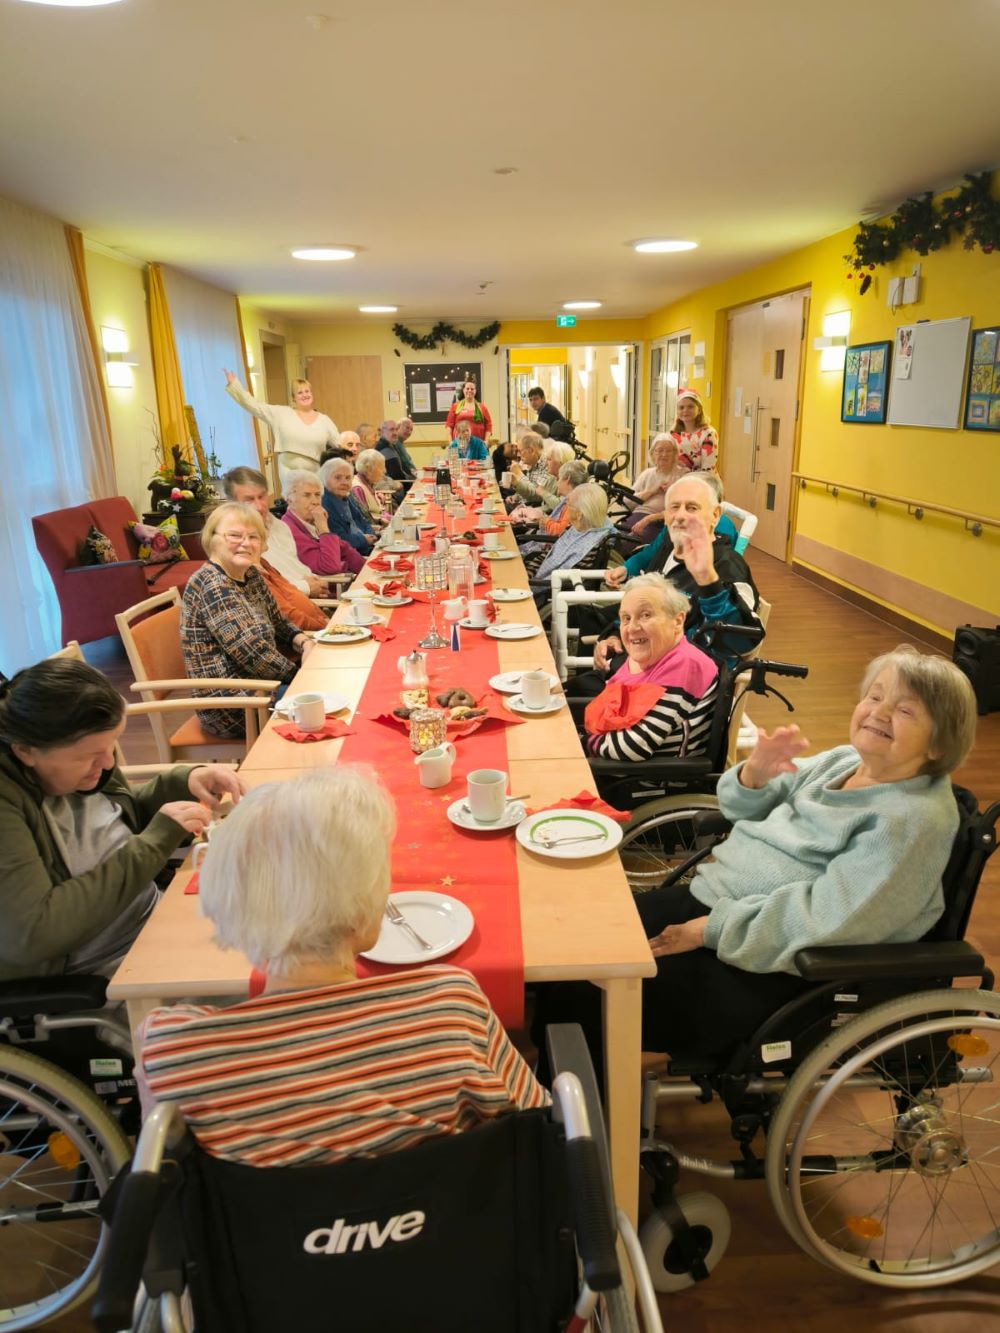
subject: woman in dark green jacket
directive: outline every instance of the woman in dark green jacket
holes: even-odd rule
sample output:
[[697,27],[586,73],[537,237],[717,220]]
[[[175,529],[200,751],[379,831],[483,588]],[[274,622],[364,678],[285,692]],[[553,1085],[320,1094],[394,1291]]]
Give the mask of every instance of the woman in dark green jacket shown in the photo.
[[125,725],[125,702],[105,677],[84,662],[54,658],[20,672],[0,685],[0,979],[63,972],[111,972],[133,941],[158,898],[154,879],[183,840],[204,830],[223,795],[238,801],[244,788],[234,771],[216,766],[179,766],[133,789],[115,765],[114,750]]

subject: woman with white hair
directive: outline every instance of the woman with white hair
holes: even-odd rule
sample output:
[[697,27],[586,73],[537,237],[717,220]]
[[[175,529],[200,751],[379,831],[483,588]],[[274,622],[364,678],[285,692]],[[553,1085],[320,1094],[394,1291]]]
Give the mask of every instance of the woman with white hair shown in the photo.
[[371,553],[375,539],[373,527],[365,512],[353,497],[354,466],[347,458],[332,458],[321,466],[319,476],[323,488],[322,503],[328,519],[329,530],[365,557]]
[[587,750],[595,756],[637,763],[655,757],[687,757],[705,753],[709,742],[717,694],[718,665],[685,638],[684,627],[690,604],[689,598],[659,574],[644,574],[628,582],[620,609],[620,634],[627,658],[611,675],[602,693],[588,704],[584,717]]
[[201,909],[214,924],[219,945],[240,950],[267,979],[262,995],[225,1007],[185,1004],[154,1011],[146,1020],[141,1038],[140,1075],[153,1099],[175,1103],[204,1149],[215,1156],[255,1166],[322,1165],[355,1155],[396,1152],[432,1137],[463,1130],[515,1109],[543,1106],[547,1097],[513,1046],[473,977],[454,966],[432,965],[359,977],[356,959],[379,938],[390,885],[389,853],[396,826],[391,798],[367,769],[342,765],[253,789],[212,835],[199,875]]
[[[510,514],[512,522],[534,522],[538,532],[551,537],[559,536],[568,527],[569,517],[567,502],[569,494],[588,480],[587,463],[575,458],[560,465],[556,482],[557,502],[547,517],[544,508],[521,506]],[[521,547],[522,555],[540,548],[530,543]]]
[[577,487],[567,496],[568,527],[552,546],[544,560],[531,577],[536,580],[545,579],[552,570],[575,568],[584,564],[597,548],[615,532],[614,526],[607,521],[608,497],[603,488],[592,482]]
[[312,388],[308,380],[297,378],[291,384],[292,406],[264,403],[252,396],[231,371],[225,370],[227,394],[245,410],[266,423],[272,431],[280,478],[283,491],[288,473],[298,469],[316,471],[324,449],[329,446],[338,447],[340,438],[338,428],[329,417],[315,409]]
[[650,447],[650,466],[638,474],[633,483],[633,497],[637,504],[625,524],[626,529],[641,534],[663,519],[664,498],[671,485],[688,471],[679,462],[679,450],[677,442],[670,433],[660,433],[655,436]]
[[378,450],[370,448],[362,450],[358,455],[355,464],[355,478],[351,494],[375,529],[385,528],[390,518],[390,506],[387,493],[377,489],[387,473],[385,457]]
[[[362,556],[335,533],[330,531],[327,513],[322,502],[323,488],[320,483],[319,474],[302,470],[294,470],[287,475],[283,486],[289,507],[281,520],[290,528],[294,539],[298,558],[316,575],[329,575],[344,572],[358,573],[363,565]],[[330,462],[342,462],[338,459]]]

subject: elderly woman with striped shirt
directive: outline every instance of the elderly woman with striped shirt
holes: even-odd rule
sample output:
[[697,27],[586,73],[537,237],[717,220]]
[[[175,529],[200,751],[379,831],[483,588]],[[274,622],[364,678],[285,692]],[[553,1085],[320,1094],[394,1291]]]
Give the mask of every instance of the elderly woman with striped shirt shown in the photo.
[[604,691],[588,705],[584,717],[587,750],[595,756],[638,763],[651,758],[686,757],[704,753],[708,745],[717,695],[718,665],[684,637],[684,626],[690,604],[687,596],[659,574],[642,574],[629,581],[620,608],[621,637],[626,657],[612,673]]
[[456,967],[433,965],[362,977],[357,974],[357,956],[373,947],[379,935],[390,884],[389,853],[396,823],[390,797],[367,770],[343,764],[252,790],[213,835],[199,875],[202,911],[215,925],[217,943],[242,951],[267,978],[258,997],[224,1007],[184,1004],[152,1012],[142,1026],[139,1078],[144,1101],[174,1101],[204,1150],[220,1158],[255,1166],[326,1164],[354,1155],[396,1152],[431,1137],[463,1130],[512,1110],[546,1105],[547,1096],[511,1043],[474,978]]

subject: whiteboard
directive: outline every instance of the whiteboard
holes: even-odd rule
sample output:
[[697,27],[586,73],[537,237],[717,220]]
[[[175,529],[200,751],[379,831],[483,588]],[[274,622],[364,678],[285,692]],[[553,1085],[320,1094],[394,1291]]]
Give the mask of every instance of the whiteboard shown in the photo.
[[[955,429],[959,426],[971,321],[970,316],[903,326],[913,329],[913,350],[910,378],[896,378],[896,371],[901,359],[894,354],[888,408],[888,424]],[[897,329],[896,349],[899,344]]]

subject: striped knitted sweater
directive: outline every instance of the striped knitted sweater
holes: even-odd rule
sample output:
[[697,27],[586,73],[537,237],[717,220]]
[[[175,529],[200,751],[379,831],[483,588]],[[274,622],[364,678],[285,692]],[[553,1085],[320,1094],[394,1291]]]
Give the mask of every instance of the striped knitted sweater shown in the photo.
[[140,1066],[154,1099],[176,1103],[202,1147],[214,1156],[255,1166],[326,1164],[354,1155],[395,1152],[439,1134],[461,1131],[513,1109],[544,1106],[549,1098],[512,1045],[476,981],[467,973],[448,966],[430,966],[303,991],[270,994],[225,1008],[185,1004],[155,1011],[146,1019]]

